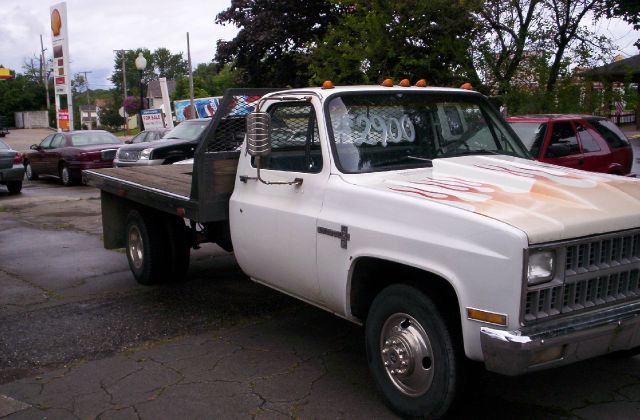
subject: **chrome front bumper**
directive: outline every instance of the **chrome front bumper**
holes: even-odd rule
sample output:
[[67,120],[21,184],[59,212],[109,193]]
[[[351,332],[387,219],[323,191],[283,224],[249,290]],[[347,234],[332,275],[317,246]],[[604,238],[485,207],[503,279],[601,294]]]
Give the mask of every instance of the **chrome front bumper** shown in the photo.
[[488,370],[507,375],[517,375],[575,362],[621,350],[627,350],[640,346],[640,302],[636,302],[600,311],[590,316],[575,317],[544,326],[526,327],[517,331],[506,331],[488,327],[481,328],[481,342],[485,365]]
[[165,159],[158,159],[152,160],[142,159],[135,161],[121,161],[117,159],[114,159],[113,164],[114,167],[126,167],[145,166],[149,166],[162,165]]

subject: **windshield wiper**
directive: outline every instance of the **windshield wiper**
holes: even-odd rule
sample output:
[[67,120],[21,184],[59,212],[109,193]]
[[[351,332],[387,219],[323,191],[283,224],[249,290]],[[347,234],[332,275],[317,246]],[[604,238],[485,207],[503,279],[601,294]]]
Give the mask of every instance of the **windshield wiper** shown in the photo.
[[454,153],[450,153],[444,154],[438,157],[439,158],[454,157],[458,156],[473,155],[481,155],[485,154],[498,155],[508,155],[507,153],[500,151],[484,149],[478,149],[474,150],[468,150],[458,151]]
[[413,156],[406,156],[407,159],[412,159],[422,161],[429,163],[432,163],[432,159],[425,158]]

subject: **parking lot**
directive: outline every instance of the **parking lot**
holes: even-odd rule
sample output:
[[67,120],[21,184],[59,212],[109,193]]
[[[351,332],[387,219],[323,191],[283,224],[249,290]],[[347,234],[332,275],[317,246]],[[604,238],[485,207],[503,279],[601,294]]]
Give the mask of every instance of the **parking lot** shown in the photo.
[[[37,181],[26,181],[21,195],[11,196],[2,188],[0,194],[0,419],[58,419],[293,418],[377,419],[396,418],[381,402],[368,375],[363,329],[332,315],[254,283],[240,271],[233,257],[212,244],[193,252],[188,281],[153,287],[138,286],[130,273],[124,253],[102,249],[99,191],[87,186],[63,187],[55,177]],[[567,367],[516,378],[504,377],[473,369],[469,372],[469,387],[452,409],[451,418],[612,419],[640,417],[640,357],[601,358]],[[40,130],[24,130],[12,132],[5,140],[19,151],[43,137]]]

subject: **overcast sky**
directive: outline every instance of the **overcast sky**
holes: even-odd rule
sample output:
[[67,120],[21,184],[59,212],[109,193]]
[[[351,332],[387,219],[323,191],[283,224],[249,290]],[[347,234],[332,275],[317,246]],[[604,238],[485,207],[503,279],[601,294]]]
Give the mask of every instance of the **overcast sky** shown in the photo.
[[[183,52],[185,60],[187,56],[186,31],[190,34],[191,55],[194,67],[200,63],[210,62],[214,58],[216,42],[220,39],[231,40],[239,30],[230,24],[225,26],[214,24],[215,16],[230,5],[230,0],[170,0],[141,1],[137,0],[66,0],[67,10],[70,64],[72,74],[82,71],[92,71],[88,76],[90,88],[111,88],[110,83],[107,79],[113,71],[114,49],[125,49],[147,48],[152,51],[160,47],[168,48],[172,53]],[[49,16],[50,6],[62,2],[53,0],[0,0],[0,64],[22,73],[22,65],[26,59],[40,54],[40,33],[49,58],[51,55],[51,33]]]
[[[144,47],[152,51],[159,47],[165,47],[174,53],[182,51],[186,60],[186,32],[190,33],[191,54],[194,67],[200,63],[210,62],[214,58],[216,41],[220,39],[230,40],[239,30],[231,25],[223,26],[214,24],[215,16],[230,5],[230,0],[160,0],[150,1],[128,0],[67,0],[69,47],[72,74],[84,71],[92,71],[88,76],[90,88],[107,88],[112,87],[107,79],[113,71],[114,49],[133,49]],[[49,7],[60,2],[53,0],[0,0],[0,64],[21,73],[24,60],[40,53],[40,34],[42,34],[46,54],[51,55],[51,35],[49,15]],[[633,43],[640,35],[624,22],[617,20],[610,22],[602,22],[597,27],[597,31],[612,38],[621,49],[620,53],[626,57],[639,53]]]

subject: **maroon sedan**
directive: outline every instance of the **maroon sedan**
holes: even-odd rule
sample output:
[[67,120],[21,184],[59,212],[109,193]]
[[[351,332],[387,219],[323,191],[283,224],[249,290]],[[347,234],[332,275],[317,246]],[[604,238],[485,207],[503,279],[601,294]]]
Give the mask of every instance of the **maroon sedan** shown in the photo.
[[603,117],[576,115],[533,115],[510,117],[507,121],[528,149],[535,159],[548,163],[590,171],[621,175],[626,175],[630,173],[633,162],[633,152],[628,139],[615,124]]
[[122,144],[120,140],[109,132],[101,130],[91,130],[87,131],[76,131],[50,134],[39,144],[35,144],[30,147],[32,151],[25,154],[24,164],[28,180],[37,180],[40,175],[51,175],[59,177],[64,185],[73,185],[81,180],[81,171],[85,169],[94,169],[111,167],[117,150]]

